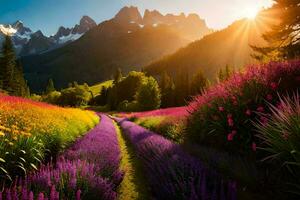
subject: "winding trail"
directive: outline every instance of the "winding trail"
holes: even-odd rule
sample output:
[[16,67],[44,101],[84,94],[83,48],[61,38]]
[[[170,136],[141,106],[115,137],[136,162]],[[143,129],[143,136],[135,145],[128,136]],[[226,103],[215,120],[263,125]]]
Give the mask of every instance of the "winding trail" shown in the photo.
[[137,157],[132,146],[129,141],[124,135],[119,127],[115,121],[114,124],[115,127],[121,152],[121,158],[120,169],[125,172],[125,174],[122,182],[118,189],[118,200],[148,200],[151,196],[147,182],[145,178],[141,161]]
[[125,138],[130,142],[125,145],[131,146],[132,145],[134,152],[141,162],[154,199],[161,200],[169,199],[180,200],[184,200],[188,199],[193,200],[207,199],[218,200],[236,200],[236,183],[223,177],[214,170],[206,168],[204,164],[197,159],[185,152],[179,145],[172,142],[159,135],[131,122],[126,119],[117,118],[113,118],[120,126]]

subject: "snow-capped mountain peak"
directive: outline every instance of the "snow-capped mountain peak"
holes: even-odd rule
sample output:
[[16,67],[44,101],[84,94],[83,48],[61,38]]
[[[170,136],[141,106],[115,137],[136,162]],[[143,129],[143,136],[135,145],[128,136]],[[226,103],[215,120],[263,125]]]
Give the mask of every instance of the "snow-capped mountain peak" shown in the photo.
[[24,26],[23,22],[19,20],[12,24],[0,24],[0,46],[6,34],[7,35],[11,36],[16,50],[16,53],[20,56],[45,52],[56,48],[78,39],[89,30],[97,25],[94,20],[87,16],[83,16],[80,21],[80,23],[76,25],[72,28],[66,28],[62,26],[60,27],[55,35],[51,36],[46,36],[39,30],[34,32],[28,27]]

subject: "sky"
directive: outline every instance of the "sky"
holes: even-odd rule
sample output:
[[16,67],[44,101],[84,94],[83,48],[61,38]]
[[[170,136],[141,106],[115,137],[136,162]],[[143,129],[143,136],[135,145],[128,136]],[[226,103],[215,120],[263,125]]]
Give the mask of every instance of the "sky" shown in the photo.
[[254,10],[272,5],[273,0],[0,0],[0,24],[5,24],[12,23],[18,20],[23,21],[25,26],[30,27],[33,31],[40,30],[47,35],[55,34],[59,26],[72,27],[79,22],[80,18],[84,15],[87,15],[91,17],[98,23],[113,17],[122,7],[132,5],[138,7],[141,13],[143,13],[145,9],[158,10],[164,14],[169,13],[178,14],[182,12],[187,13],[197,13],[201,18],[205,19],[210,28],[221,29],[231,24],[235,20],[245,17]]

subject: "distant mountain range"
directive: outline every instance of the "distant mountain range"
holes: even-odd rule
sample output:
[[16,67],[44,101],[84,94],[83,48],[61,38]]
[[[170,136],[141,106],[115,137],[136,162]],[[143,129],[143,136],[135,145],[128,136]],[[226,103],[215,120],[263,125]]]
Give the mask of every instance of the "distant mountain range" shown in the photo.
[[10,24],[6,25],[0,24],[0,42],[3,41],[5,35],[11,35],[16,51],[19,56],[24,56],[28,55],[44,53],[46,52],[62,46],[78,39],[89,30],[98,25],[88,16],[83,16],[80,23],[71,28],[60,27],[55,35],[47,37],[39,30],[34,32],[29,28],[24,26],[23,22],[19,21],[15,22],[14,24]]
[[55,41],[57,46],[60,42],[65,45],[59,48],[52,50],[43,51],[43,53],[26,56],[23,56],[21,60],[30,86],[33,91],[40,91],[44,89],[48,79],[53,78],[55,83],[58,88],[66,87],[69,82],[77,81],[79,83],[86,82],[90,84],[109,79],[117,68],[121,68],[124,73],[134,70],[141,70],[142,66],[149,64],[153,61],[171,53],[193,41],[213,32],[199,16],[195,14],[191,14],[187,16],[183,14],[177,15],[168,14],[163,15],[157,11],[152,11],[146,10],[142,17],[137,7],[124,7],[118,12],[114,18],[103,22],[87,31],[83,36],[76,40],[67,44],[63,42],[65,38],[69,38],[70,33],[74,35],[70,29],[60,28],[58,33],[51,38]]

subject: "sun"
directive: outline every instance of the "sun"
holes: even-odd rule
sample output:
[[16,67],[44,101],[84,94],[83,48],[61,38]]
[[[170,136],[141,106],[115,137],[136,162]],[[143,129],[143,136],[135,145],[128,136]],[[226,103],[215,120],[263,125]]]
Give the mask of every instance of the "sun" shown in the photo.
[[251,6],[253,7],[248,7],[243,10],[243,13],[244,17],[248,18],[249,19],[255,19],[258,14],[260,10],[260,9],[259,7]]

